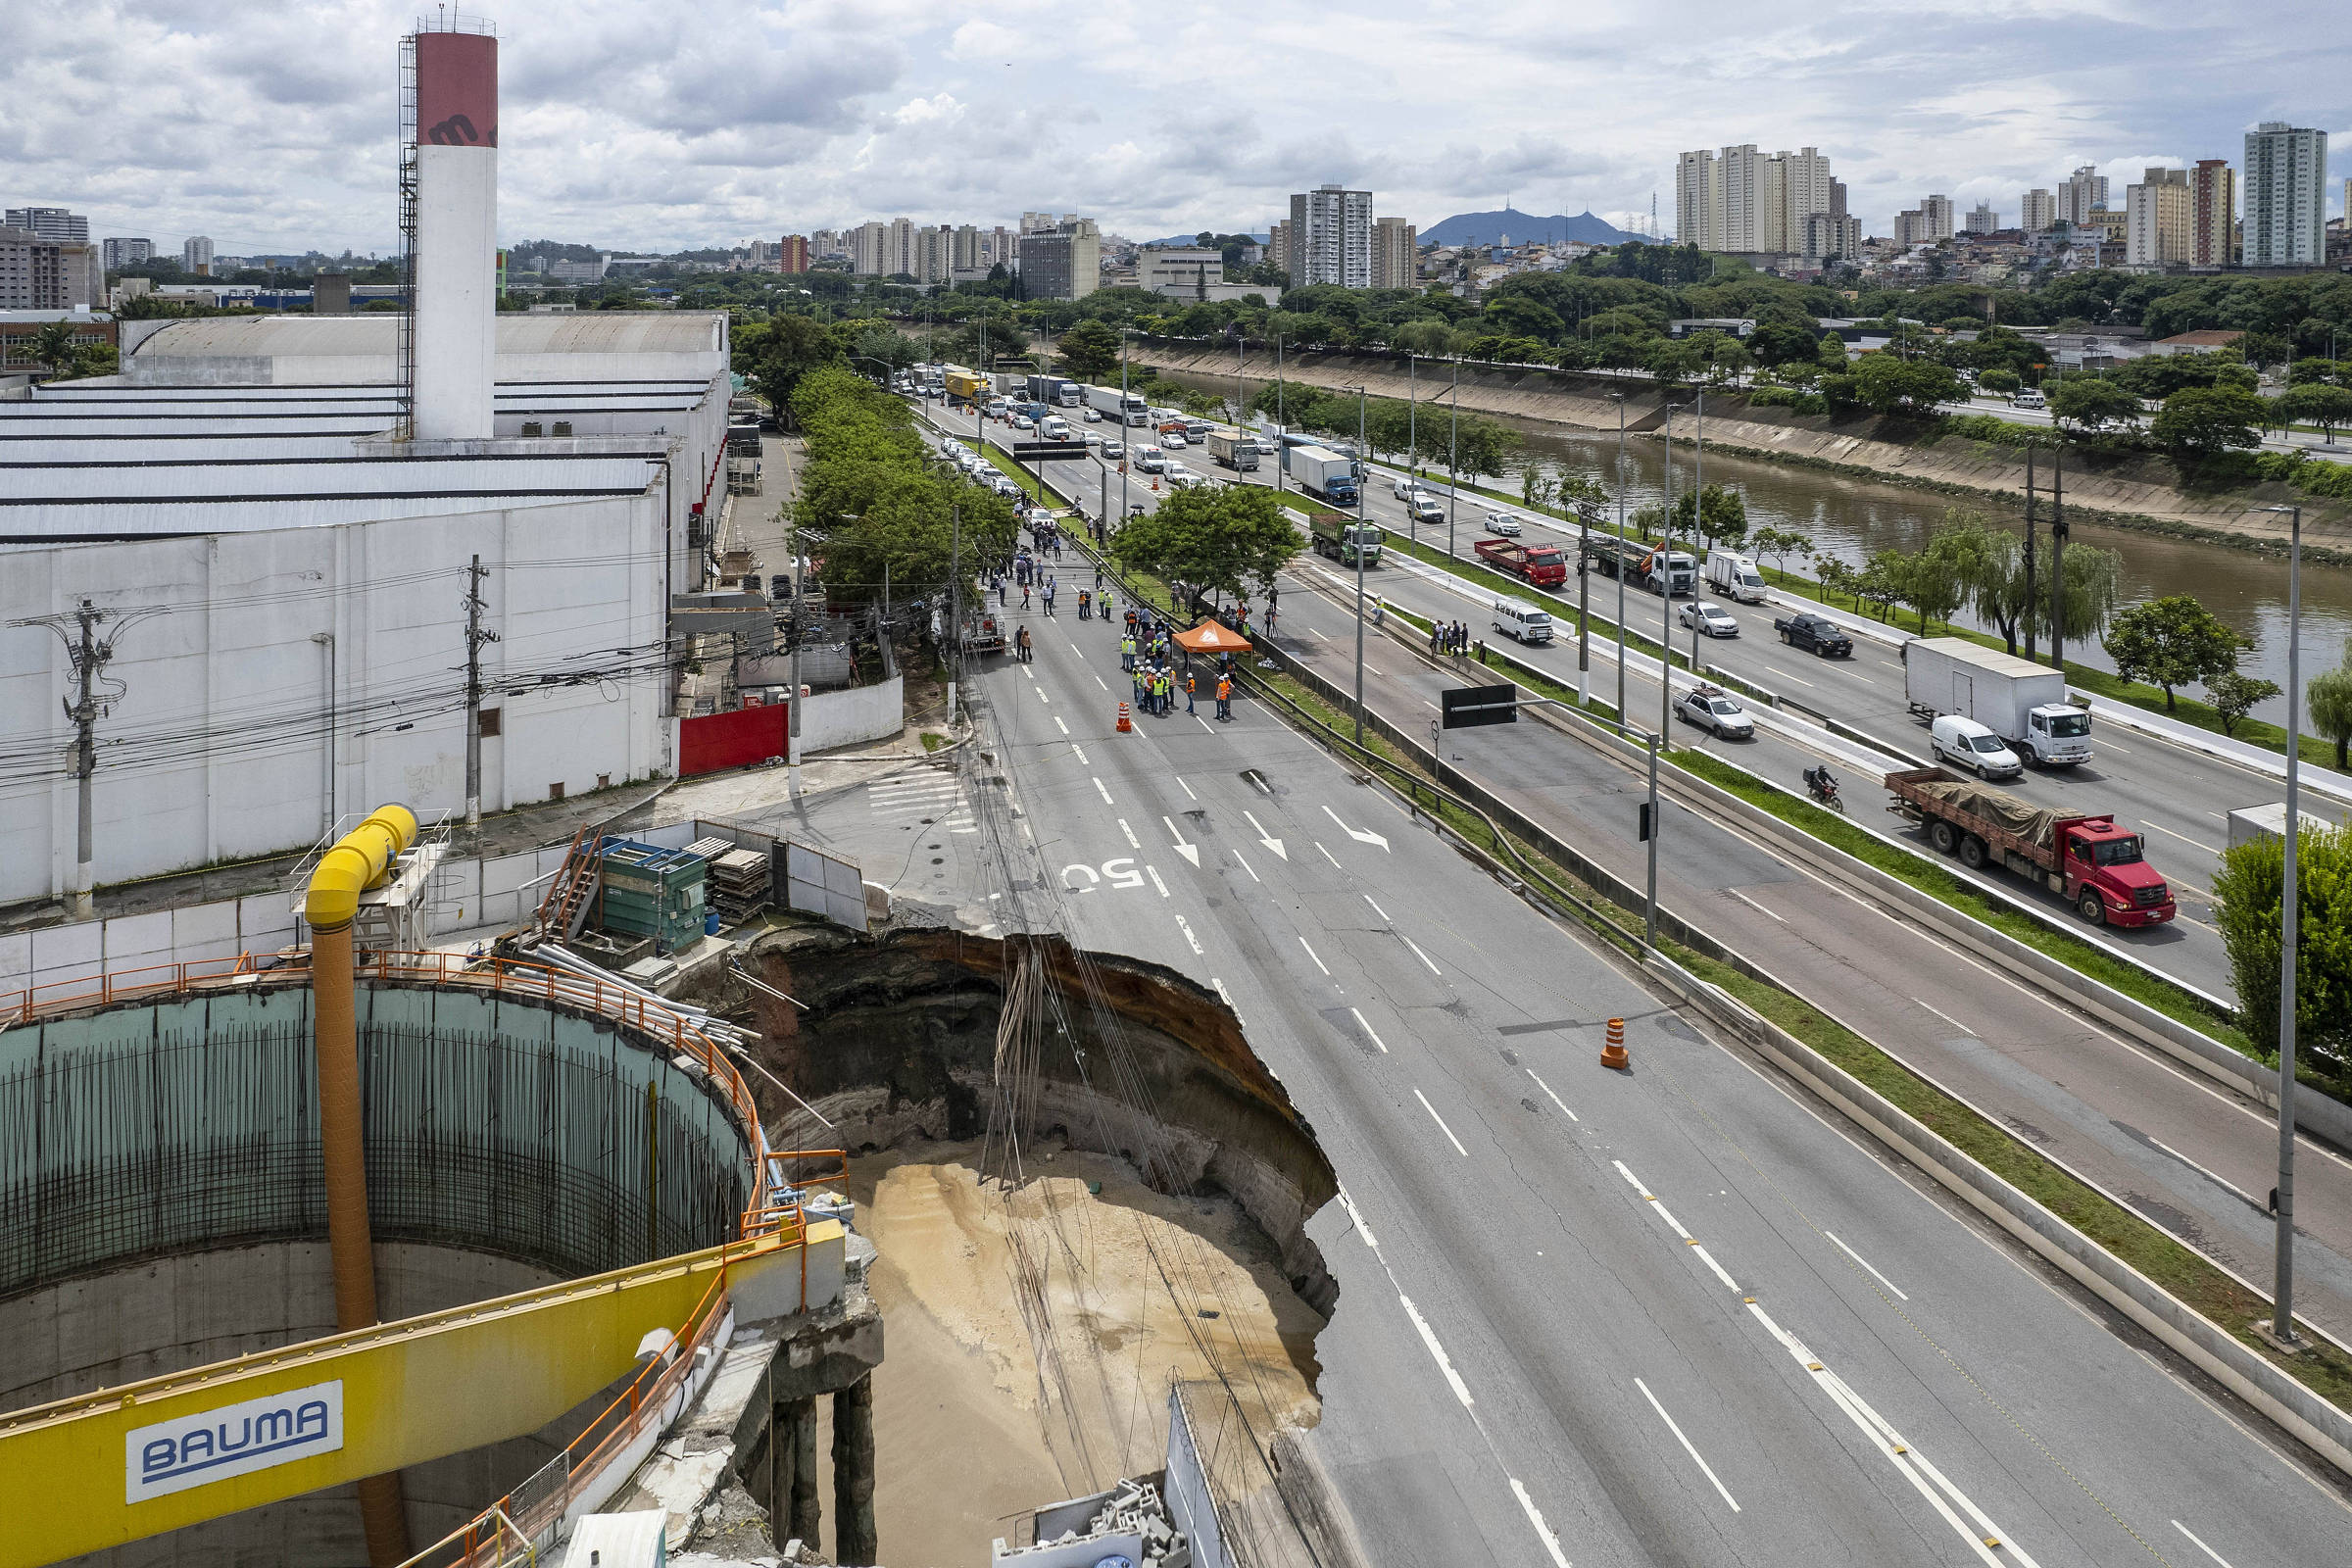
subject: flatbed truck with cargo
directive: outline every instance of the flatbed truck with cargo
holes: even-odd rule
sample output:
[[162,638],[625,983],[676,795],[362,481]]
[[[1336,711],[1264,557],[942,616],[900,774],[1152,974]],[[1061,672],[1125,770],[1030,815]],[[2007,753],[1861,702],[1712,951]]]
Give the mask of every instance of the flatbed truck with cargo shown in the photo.
[[2118,824],[2111,813],[2081,813],[2045,808],[1935,766],[1886,774],[1885,783],[1895,798],[1888,810],[1925,830],[1932,844],[1973,869],[1994,864],[2067,899],[2088,923],[2137,927],[2170,922],[2179,910],[2165,878],[2145,861],[2143,837]]

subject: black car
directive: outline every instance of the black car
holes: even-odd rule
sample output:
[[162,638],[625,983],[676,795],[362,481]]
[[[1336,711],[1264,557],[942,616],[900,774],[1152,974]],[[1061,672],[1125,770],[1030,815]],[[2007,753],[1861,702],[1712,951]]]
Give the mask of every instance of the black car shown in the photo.
[[1818,657],[1851,658],[1853,650],[1851,639],[1835,622],[1824,616],[1807,612],[1774,620],[1774,628],[1785,644],[1809,649]]

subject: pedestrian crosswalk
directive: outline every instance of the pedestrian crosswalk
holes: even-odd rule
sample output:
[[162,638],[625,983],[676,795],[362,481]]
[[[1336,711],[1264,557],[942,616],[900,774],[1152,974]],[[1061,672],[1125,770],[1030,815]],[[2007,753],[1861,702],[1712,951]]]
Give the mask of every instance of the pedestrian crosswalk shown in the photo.
[[978,832],[971,808],[958,778],[949,773],[927,772],[876,781],[866,786],[870,809],[878,819],[914,824],[925,820],[958,834]]

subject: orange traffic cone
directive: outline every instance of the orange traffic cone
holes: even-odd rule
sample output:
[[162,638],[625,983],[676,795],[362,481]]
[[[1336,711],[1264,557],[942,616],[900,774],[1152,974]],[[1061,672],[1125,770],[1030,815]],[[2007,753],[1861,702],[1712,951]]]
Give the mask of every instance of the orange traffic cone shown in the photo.
[[1160,482],[1159,478],[1155,476],[1152,481],[1152,488],[1154,492],[1158,492],[1160,488]]
[[1132,728],[1129,703],[1121,702],[1118,706],[1118,714],[1116,728],[1118,733],[1130,733]]
[[1624,1043],[1624,1019],[1611,1017],[1607,1022],[1606,1039],[1600,1057],[1602,1066],[1614,1069],[1630,1069],[1630,1057]]

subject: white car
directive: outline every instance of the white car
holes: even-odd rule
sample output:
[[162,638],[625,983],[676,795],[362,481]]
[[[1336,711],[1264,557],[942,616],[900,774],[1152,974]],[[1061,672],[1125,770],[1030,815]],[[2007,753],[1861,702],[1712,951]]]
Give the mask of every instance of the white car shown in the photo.
[[1096,423],[1101,422],[1102,416],[1101,411],[1090,406],[1082,410],[1081,415],[1082,421],[1086,423]]
[[1984,724],[1956,713],[1935,717],[1931,727],[1931,750],[1936,760],[1952,761],[1955,765],[1970,768],[1985,779],[2015,777],[2023,773],[2023,762],[2002,739]]
[[1505,512],[1495,511],[1487,514],[1484,526],[1487,532],[1499,536],[1516,537],[1522,535],[1522,525],[1519,519]]
[[1738,702],[1716,688],[1702,686],[1690,692],[1675,705],[1676,715],[1684,721],[1702,726],[1725,739],[1753,739],[1755,731],[1754,723]]
[[1411,475],[1398,475],[1393,481],[1393,497],[1399,500],[1406,499],[1422,487]]
[[1102,456],[1107,460],[1117,460],[1126,456],[1126,447],[1123,441],[1116,439],[1105,439],[1102,446]]
[[1010,416],[1009,422],[1013,429],[1026,431],[1035,429],[1035,423],[1028,415],[1016,413]]
[[1279,442],[1270,437],[1261,435],[1254,441],[1255,449],[1259,456],[1278,457],[1282,450]]
[[1181,432],[1172,430],[1162,432],[1161,442],[1164,447],[1171,450],[1184,448],[1189,444],[1186,436]]
[[1740,623],[1721,606],[1713,602],[1699,601],[1684,605],[1679,613],[1680,624],[1687,629],[1693,626],[1709,638],[1736,637],[1740,634]]

